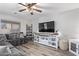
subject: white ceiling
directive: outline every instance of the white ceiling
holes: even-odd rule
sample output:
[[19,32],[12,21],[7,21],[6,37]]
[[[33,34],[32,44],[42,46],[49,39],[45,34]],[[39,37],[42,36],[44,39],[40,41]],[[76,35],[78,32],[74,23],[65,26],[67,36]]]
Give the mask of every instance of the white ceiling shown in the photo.
[[38,3],[39,8],[42,9],[43,12],[42,13],[38,13],[36,12],[33,16],[31,15],[27,12],[18,12],[18,10],[19,10],[24,7],[22,7],[22,6],[17,3],[0,3],[0,14],[6,14],[10,15],[24,19],[27,19],[27,16],[30,20],[32,16],[33,18],[35,16],[36,17],[40,17],[44,15],[55,13],[58,13],[70,10],[74,9],[79,8],[79,3]]

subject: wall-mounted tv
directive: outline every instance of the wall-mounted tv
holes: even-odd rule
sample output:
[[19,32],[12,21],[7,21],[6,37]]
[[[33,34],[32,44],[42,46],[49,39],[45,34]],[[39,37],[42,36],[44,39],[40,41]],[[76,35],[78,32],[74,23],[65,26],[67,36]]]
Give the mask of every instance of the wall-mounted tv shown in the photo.
[[52,21],[49,21],[51,22],[47,22],[39,23],[39,32],[54,32],[55,31],[55,27],[54,29],[55,25],[54,23],[56,22]]

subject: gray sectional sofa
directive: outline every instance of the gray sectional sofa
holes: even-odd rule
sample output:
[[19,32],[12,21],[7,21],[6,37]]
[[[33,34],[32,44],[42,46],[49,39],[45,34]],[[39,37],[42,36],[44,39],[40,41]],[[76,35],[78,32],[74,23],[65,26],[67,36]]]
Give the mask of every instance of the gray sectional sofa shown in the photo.
[[7,37],[3,34],[0,34],[0,56],[25,56],[25,53],[24,53],[20,51],[16,48],[10,43],[8,41],[6,38]]

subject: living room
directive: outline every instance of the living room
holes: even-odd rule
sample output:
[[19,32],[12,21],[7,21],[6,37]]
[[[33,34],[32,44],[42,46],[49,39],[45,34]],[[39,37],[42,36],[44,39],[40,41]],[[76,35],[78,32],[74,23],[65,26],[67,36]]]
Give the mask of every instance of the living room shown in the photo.
[[[79,39],[78,41],[79,35],[79,19],[78,21],[79,17],[78,18],[79,14],[79,3],[39,3],[41,4],[37,3],[0,3],[0,8],[1,6],[0,13],[0,46],[1,50],[0,52],[0,56],[75,56],[79,55],[79,50],[78,52],[79,47],[78,43]],[[34,7],[31,6],[38,6],[36,7],[38,9],[30,9],[32,8],[36,8]],[[25,8],[27,9],[22,9]]]

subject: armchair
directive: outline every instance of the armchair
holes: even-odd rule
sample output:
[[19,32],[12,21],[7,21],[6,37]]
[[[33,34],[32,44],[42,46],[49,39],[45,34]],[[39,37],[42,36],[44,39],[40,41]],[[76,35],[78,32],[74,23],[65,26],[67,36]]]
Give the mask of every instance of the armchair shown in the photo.
[[8,41],[13,45],[15,46],[20,45],[26,43],[27,43],[27,39],[23,34],[23,32],[19,32],[21,33],[16,33],[6,34],[6,36],[8,40],[6,41]]

